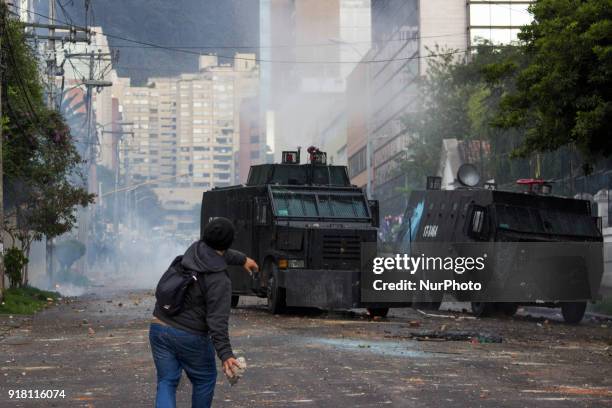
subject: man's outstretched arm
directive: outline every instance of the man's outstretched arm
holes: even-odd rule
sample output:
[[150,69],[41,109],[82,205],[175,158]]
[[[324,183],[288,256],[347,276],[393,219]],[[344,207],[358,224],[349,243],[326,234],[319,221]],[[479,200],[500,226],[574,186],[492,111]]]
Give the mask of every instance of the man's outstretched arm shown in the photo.
[[226,263],[229,265],[241,266],[250,273],[258,271],[258,266],[256,262],[241,252],[233,249],[229,249],[225,251],[224,256]]

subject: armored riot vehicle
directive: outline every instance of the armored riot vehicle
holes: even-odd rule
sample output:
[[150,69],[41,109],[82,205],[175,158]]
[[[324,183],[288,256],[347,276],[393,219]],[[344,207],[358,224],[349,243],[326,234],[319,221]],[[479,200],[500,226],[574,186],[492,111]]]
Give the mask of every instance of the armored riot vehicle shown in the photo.
[[[471,301],[472,311],[476,316],[485,316],[499,310],[510,315],[515,313],[519,304],[559,307],[566,322],[577,323],[583,318],[587,302],[597,298],[603,272],[603,261],[601,219],[592,215],[590,201],[551,195],[552,184],[544,180],[534,179],[523,179],[516,182],[528,189],[523,192],[499,191],[493,183],[482,183],[474,165],[466,164],[459,168],[456,181],[457,187],[451,190],[441,190],[441,177],[428,177],[426,191],[413,191],[396,242],[396,252],[416,256],[433,251],[438,255],[461,256],[474,249],[496,255],[490,261],[489,275],[477,277],[486,283],[490,293],[478,295],[450,292],[458,301]],[[439,307],[442,294],[428,298],[430,306]],[[467,279],[468,273],[453,278]]]
[[[232,303],[236,307],[240,295],[267,297],[269,310],[274,313],[281,313],[288,307],[314,307],[324,309],[344,309],[364,306],[360,301],[359,281],[362,257],[374,257],[376,249],[378,217],[378,202],[368,200],[363,190],[351,184],[345,166],[327,165],[325,153],[311,146],[308,163],[300,165],[300,150],[283,152],[282,164],[262,164],[251,167],[246,185],[215,188],[203,194],[201,228],[214,217],[227,217],[235,223],[236,235],[233,247],[254,258],[262,270],[251,277],[239,268],[229,268],[233,292]],[[379,305],[366,305],[373,315],[385,315],[388,309]]]

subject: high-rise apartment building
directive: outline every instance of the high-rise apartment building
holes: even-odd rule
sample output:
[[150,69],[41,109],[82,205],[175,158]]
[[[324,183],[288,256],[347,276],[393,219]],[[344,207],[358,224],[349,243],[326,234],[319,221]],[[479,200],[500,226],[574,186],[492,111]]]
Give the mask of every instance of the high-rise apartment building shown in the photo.
[[172,185],[202,189],[233,184],[236,179],[234,157],[240,142],[239,110],[242,99],[256,95],[259,75],[254,54],[235,54],[234,64],[219,64],[216,55],[200,56],[200,69],[198,73],[166,78],[151,78],[146,87],[126,87],[122,99],[124,120],[132,123],[133,139],[128,138],[123,153],[127,163],[126,172],[133,181],[158,180],[157,186]]

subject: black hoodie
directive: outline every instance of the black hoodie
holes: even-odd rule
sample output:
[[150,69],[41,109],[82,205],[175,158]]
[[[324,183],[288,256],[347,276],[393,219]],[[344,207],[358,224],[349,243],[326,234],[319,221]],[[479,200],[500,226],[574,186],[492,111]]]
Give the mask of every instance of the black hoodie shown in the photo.
[[181,263],[184,268],[198,272],[198,284],[191,285],[186,295],[183,310],[175,316],[167,316],[156,302],[153,315],[165,323],[173,327],[201,335],[210,334],[214,347],[219,358],[223,361],[234,356],[229,339],[228,330],[228,323],[231,305],[231,283],[227,270],[227,265],[243,265],[246,260],[246,256],[240,252],[228,249],[222,257],[216,251],[209,247],[202,241],[195,241],[187,250],[183,256]]

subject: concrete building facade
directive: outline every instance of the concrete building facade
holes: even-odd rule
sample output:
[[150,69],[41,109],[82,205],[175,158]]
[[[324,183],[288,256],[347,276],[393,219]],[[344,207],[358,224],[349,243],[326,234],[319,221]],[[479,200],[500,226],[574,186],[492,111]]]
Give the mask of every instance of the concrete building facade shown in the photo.
[[[529,1],[494,1],[426,0],[372,0],[372,48],[363,60],[376,61],[356,68],[349,77],[347,93],[347,147],[349,172],[354,183],[365,186],[369,184],[372,195],[381,201],[381,215],[399,215],[405,208],[407,196],[401,191],[408,186],[409,181],[399,169],[399,163],[405,155],[410,139],[416,135],[401,121],[406,114],[417,110],[419,98],[418,79],[427,74],[428,59],[441,52],[456,52],[458,59],[469,52],[472,46],[484,40],[500,43],[508,43],[515,40],[520,26],[530,21],[530,14],[526,11]],[[362,97],[366,91],[366,102],[357,102],[355,98]]]
[[[308,145],[324,143],[333,146],[340,146],[339,152],[346,143],[346,131],[328,131],[340,123],[336,119],[343,116],[345,83],[346,77],[370,46],[370,0],[339,0],[321,1],[299,0],[266,0],[261,3],[265,10],[261,11],[262,43],[266,45],[266,55],[269,62],[262,62],[263,75],[262,92],[263,109],[267,112],[272,110],[274,122],[266,125],[272,126],[275,139],[275,159],[280,160],[280,151]],[[330,136],[339,140],[326,140]]]

